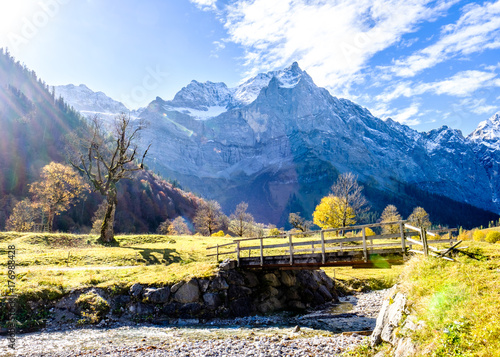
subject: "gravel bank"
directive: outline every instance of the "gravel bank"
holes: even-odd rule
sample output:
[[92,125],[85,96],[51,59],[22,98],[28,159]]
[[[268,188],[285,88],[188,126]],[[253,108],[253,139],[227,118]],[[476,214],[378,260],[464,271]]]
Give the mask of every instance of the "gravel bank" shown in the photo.
[[[370,331],[374,328],[376,317],[380,309],[385,290],[359,294],[342,298],[343,304],[335,308],[330,307],[299,316],[274,315],[265,317],[249,317],[230,320],[213,320],[207,325],[196,324],[181,326],[182,321],[173,321],[177,326],[128,325],[118,322],[106,328],[92,328],[59,330],[53,326],[41,332],[21,335],[17,336],[16,351],[9,350],[3,341],[0,346],[0,355],[5,356],[61,357],[69,356],[225,356],[339,356],[348,349],[361,343],[368,337],[348,331]],[[298,332],[294,325],[300,326]]]

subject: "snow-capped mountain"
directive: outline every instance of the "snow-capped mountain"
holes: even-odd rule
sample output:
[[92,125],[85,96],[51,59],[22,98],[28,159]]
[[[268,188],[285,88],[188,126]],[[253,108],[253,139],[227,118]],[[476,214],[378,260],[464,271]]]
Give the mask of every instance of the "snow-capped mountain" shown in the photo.
[[468,137],[469,140],[476,155],[482,166],[486,169],[490,182],[493,193],[493,201],[497,207],[500,207],[500,182],[499,178],[500,168],[500,111],[487,120],[480,123],[476,129]]
[[109,97],[102,92],[94,92],[85,85],[83,84],[76,86],[72,84],[64,85],[54,86],[55,96],[64,98],[64,100],[84,115],[88,116],[99,115],[105,118],[111,118],[118,114],[123,113],[130,114],[135,117],[139,115],[142,109],[134,110],[129,110],[124,104]]
[[183,186],[208,198],[217,200],[230,212],[240,201],[247,201],[252,212],[259,221],[284,224],[289,212],[300,211],[309,216],[321,197],[327,193],[338,174],[349,171],[358,176],[373,207],[381,211],[389,203],[397,204],[404,216],[416,205],[422,205],[444,223],[466,225],[462,220],[474,214],[479,217],[483,211],[500,212],[499,187],[493,175],[498,171],[500,159],[493,146],[498,145],[498,116],[490,120],[466,139],[460,131],[444,127],[423,134],[392,120],[383,121],[375,117],[366,109],[348,100],[334,97],[325,89],[317,87],[309,75],[296,64],[282,70],[259,74],[234,88],[229,88],[223,83],[193,81],[178,92],[172,100],[166,101],[158,97],[139,115],[151,123],[144,135],[146,142],[152,142],[148,166],[168,177],[177,179]]

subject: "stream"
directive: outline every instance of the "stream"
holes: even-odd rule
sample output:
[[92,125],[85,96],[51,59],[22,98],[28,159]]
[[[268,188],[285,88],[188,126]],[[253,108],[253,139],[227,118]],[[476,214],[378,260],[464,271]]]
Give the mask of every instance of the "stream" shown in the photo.
[[7,339],[1,339],[0,356],[48,356],[53,357],[68,356],[257,356],[339,356],[348,349],[365,341],[373,328],[385,294],[385,290],[340,297],[340,304],[330,305],[299,315],[283,313],[266,316],[252,316],[227,320],[215,319],[203,324],[196,320],[171,320],[157,325],[116,322],[106,327],[92,327],[60,329],[56,326],[34,333],[16,335],[16,350],[7,348]]

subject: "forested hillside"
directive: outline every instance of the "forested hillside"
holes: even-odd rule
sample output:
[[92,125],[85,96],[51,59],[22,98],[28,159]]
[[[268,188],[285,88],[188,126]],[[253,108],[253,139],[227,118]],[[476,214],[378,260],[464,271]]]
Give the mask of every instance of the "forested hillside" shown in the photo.
[[[39,179],[41,168],[51,162],[66,162],[65,139],[68,134],[76,129],[86,125],[86,120],[61,98],[56,98],[52,89],[37,77],[36,73],[17,61],[5,49],[0,49],[0,125],[2,129],[0,133],[0,229],[5,229],[5,220],[9,217],[16,202],[29,196],[29,184]],[[116,214],[116,232],[154,232],[161,222],[168,218],[174,218],[181,215],[189,219],[193,217],[199,198],[175,188],[164,180],[148,172],[143,171],[136,174],[132,180],[127,180],[119,183],[119,202]],[[53,229],[67,231],[84,231],[90,229],[94,214],[102,200],[100,195],[93,193],[75,207],[55,219]]]

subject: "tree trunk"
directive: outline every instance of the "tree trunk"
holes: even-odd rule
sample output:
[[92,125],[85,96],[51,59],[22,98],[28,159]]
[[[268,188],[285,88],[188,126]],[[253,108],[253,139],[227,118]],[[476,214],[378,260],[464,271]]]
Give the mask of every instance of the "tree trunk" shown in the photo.
[[109,189],[107,196],[107,207],[106,211],[101,228],[101,232],[99,240],[103,243],[109,244],[112,243],[116,243],[116,240],[114,238],[114,229],[113,227],[114,223],[114,219],[117,203],[117,194],[116,189],[113,185],[113,187]]

